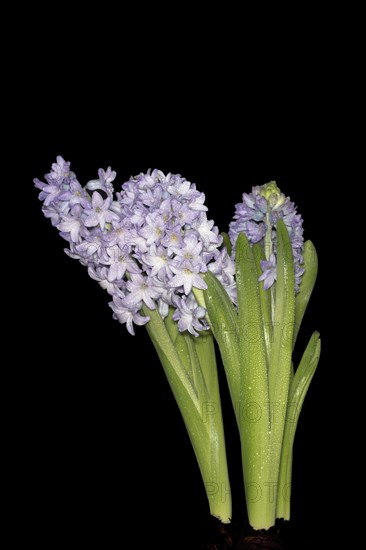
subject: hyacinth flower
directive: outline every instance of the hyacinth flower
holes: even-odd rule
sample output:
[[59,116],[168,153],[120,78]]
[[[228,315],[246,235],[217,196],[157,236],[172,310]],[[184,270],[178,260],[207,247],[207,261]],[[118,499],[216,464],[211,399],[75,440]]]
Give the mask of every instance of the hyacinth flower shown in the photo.
[[[179,175],[167,174],[154,170],[131,178],[115,193],[113,183],[117,174],[109,168],[98,172],[99,177],[82,186],[70,168],[70,163],[59,156],[43,182],[35,178],[35,185],[40,191],[39,197],[43,202],[42,211],[69,244],[66,253],[86,267],[89,275],[103,287],[111,297],[110,305],[115,319],[124,324],[131,335],[135,335],[135,325],[144,325],[154,345],[181,413],[197,459],[208,499],[210,513],[224,523],[229,523],[231,518],[231,501],[220,398],[213,337],[206,320],[206,310],[197,303],[193,289],[204,291],[208,287],[202,277],[219,257],[222,239],[213,221],[207,219],[204,193],[197,191],[196,186]],[[232,261],[227,261],[219,274],[228,283],[233,282]]]
[[235,215],[225,239],[226,247],[235,259],[235,281],[228,284],[223,274],[223,258],[227,262],[225,255],[218,257],[203,277],[208,287],[205,291],[194,290],[197,300],[207,311],[206,317],[219,346],[240,433],[245,491],[249,523],[256,530],[268,530],[275,525],[277,518],[289,519],[293,444],[299,415],[305,396],[319,360],[320,350],[319,334],[314,332],[297,368],[293,367],[292,354],[298,332],[317,276],[317,255],[312,242],[303,240],[302,218],[296,211],[295,205],[280,191],[274,181],[266,185],[254,187],[251,194],[244,193],[242,203],[236,205]]
[[[269,530],[278,518],[289,519],[293,444],[300,411],[319,359],[320,341],[318,332],[313,334],[297,368],[293,367],[292,356],[298,332],[317,276],[317,257],[313,243],[303,241],[302,220],[293,203],[282,194],[274,182],[256,187],[237,206],[228,235],[220,235],[213,221],[207,219],[204,195],[180,175],[164,174],[156,169],[129,179],[116,194],[113,184],[116,174],[109,168],[98,172],[99,177],[82,187],[66,161],[59,157],[44,181],[35,180],[43,205],[43,212],[68,243],[67,254],[81,262],[111,297],[110,305],[114,316],[134,336],[136,325],[144,325],[155,347],[182,415],[195,452],[204,483],[212,516],[228,524],[231,517],[231,502],[213,336],[219,347],[240,433],[245,490],[249,522],[255,530]],[[229,535],[221,547],[231,547]]]

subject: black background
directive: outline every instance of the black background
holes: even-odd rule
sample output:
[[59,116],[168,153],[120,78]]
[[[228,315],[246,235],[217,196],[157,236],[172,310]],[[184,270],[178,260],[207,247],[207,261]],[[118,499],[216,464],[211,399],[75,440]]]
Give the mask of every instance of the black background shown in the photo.
[[[27,269],[17,313],[24,327],[27,359],[16,368],[13,405],[17,424],[17,478],[21,480],[19,503],[27,525],[27,536],[41,544],[93,543],[107,548],[114,541],[134,540],[126,547],[141,548],[154,540],[159,548],[192,548],[207,506],[199,472],[178,411],[153,348],[142,327],[134,338],[112,318],[107,295],[86,273],[85,268],[63,254],[64,243],[43,215],[32,180],[48,172],[57,155],[64,156],[82,184],[96,177],[98,168],[110,166],[117,171],[116,186],[149,167],[181,174],[205,192],[210,217],[225,231],[243,192],[274,179],[283,192],[295,202],[304,219],[305,238],[313,241],[319,253],[319,276],[300,335],[297,359],[314,329],[321,331],[323,354],[300,418],[295,446],[292,524],[301,545],[321,548],[330,538],[328,526],[343,516],[339,497],[347,481],[341,477],[338,424],[344,421],[346,405],[339,397],[339,370],[335,368],[335,342],[342,344],[343,329],[329,282],[334,275],[334,252],[332,242],[333,171],[337,125],[329,95],[332,78],[324,52],[314,56],[296,41],[296,55],[289,56],[288,44],[279,42],[274,50],[269,35],[266,49],[253,41],[247,50],[238,37],[217,42],[217,30],[203,40],[198,30],[167,29],[125,21],[112,38],[96,19],[88,33],[80,20],[64,26],[58,19],[51,38],[45,31],[31,37],[31,55],[24,54],[32,69],[24,82],[27,90],[18,106],[21,121],[14,145],[22,152],[21,175],[17,188],[26,199],[27,244],[24,259]],[[221,371],[228,438],[228,449],[237,519],[242,515],[241,475],[236,432]],[[25,353],[21,343],[14,356]]]

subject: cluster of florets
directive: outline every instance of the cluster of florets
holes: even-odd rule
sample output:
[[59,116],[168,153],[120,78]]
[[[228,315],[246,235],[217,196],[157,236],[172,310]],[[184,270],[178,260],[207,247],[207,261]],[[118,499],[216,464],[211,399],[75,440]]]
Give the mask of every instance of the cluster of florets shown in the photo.
[[298,214],[294,203],[280,191],[275,182],[271,182],[261,186],[255,186],[250,194],[244,193],[241,203],[236,204],[234,219],[230,224],[229,234],[233,247],[240,232],[245,233],[250,243],[260,243],[264,248],[266,260],[261,261],[262,274],[258,279],[264,281],[264,289],[270,288],[276,280],[276,265],[277,249],[276,226],[278,220],[282,219],[288,230],[291,242],[295,269],[295,288],[298,293],[304,268],[302,252],[304,241],[303,236],[302,217]]
[[302,218],[296,211],[294,203],[279,190],[275,182],[252,188],[251,194],[243,193],[243,202],[236,205],[234,217],[229,230],[233,251],[230,257],[213,221],[207,218],[204,194],[198,191],[195,185],[181,176],[154,170],[131,178],[115,193],[113,183],[117,174],[110,169],[98,171],[98,179],[89,181],[83,188],[70,168],[70,163],[59,156],[50,173],[45,176],[46,184],[35,178],[35,186],[41,190],[39,197],[43,202],[43,212],[59,230],[61,235],[69,244],[66,253],[87,267],[89,275],[98,282],[112,297],[110,304],[115,318],[125,324],[130,333],[134,335],[134,324],[143,325],[149,321],[149,310],[157,309],[163,319],[171,313],[181,332],[187,330],[196,337],[200,331],[208,329],[205,309],[197,304],[193,289],[205,290],[207,287],[203,277],[207,270],[212,271],[224,286],[232,301],[236,302],[235,261],[235,243],[240,232],[244,232],[252,244],[259,243],[264,247],[266,260],[261,261],[262,273],[258,280],[264,281],[264,289],[269,289],[276,280],[276,256],[277,252],[276,223],[282,218],[290,235],[295,268],[295,287],[298,292],[303,272],[303,237]]
[[59,156],[50,173],[45,176],[46,184],[36,179],[35,184],[41,191],[39,196],[43,203],[43,212],[69,244],[67,254],[87,267],[89,275],[100,283],[112,297],[111,307],[115,318],[125,324],[130,333],[134,335],[134,324],[143,325],[149,321],[148,309],[157,309],[164,319],[171,311],[180,331],[188,330],[193,336],[208,328],[205,318],[205,309],[199,306],[192,292],[194,288],[203,290],[207,287],[201,275],[211,268],[229,289],[235,287],[233,263],[224,248],[220,249],[222,238],[213,222],[207,218],[204,194],[198,191],[195,185],[179,175],[167,174],[155,170],[133,177],[123,184],[120,192],[116,193],[112,184],[117,174],[109,168],[98,172],[99,179],[89,181],[83,188],[70,168],[70,163]]

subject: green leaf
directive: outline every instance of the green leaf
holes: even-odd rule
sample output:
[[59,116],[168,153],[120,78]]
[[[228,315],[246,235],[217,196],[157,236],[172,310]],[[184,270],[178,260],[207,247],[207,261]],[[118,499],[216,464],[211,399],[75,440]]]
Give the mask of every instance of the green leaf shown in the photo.
[[[173,308],[170,308],[168,316],[164,320],[164,324],[166,328],[175,349],[181,361],[185,368],[188,380],[193,386],[200,402],[209,399],[208,391],[199,357],[197,351],[196,341],[198,341],[201,337],[195,337],[186,331],[182,333],[178,330],[178,326],[177,322],[173,320]],[[216,369],[216,363],[214,363],[212,368]]]
[[[181,346],[184,353],[188,353],[193,380],[193,383],[199,399],[200,403],[208,401],[210,398],[208,387],[207,387],[199,356],[197,352],[196,341],[200,340],[200,336],[196,337],[186,331],[183,333],[179,333],[176,339],[175,344],[176,346]],[[214,369],[216,369],[216,362],[210,366]],[[180,352],[178,347],[178,354]]]
[[193,288],[193,291],[199,304],[207,309],[207,318],[213,334],[218,344],[226,373],[230,392],[233,403],[238,403],[240,378],[239,377],[239,361],[238,336],[237,315],[233,304],[221,283],[214,274],[209,271],[203,276],[208,288],[204,291],[199,291]]
[[170,337],[173,344],[178,354],[180,359],[186,370],[187,375],[191,383],[194,385],[194,381],[193,372],[189,350],[185,339],[184,334],[179,332],[177,322],[173,320],[172,316],[174,311],[170,306],[168,316],[164,320],[164,324]]
[[272,482],[270,475],[272,458],[270,452],[270,427],[268,381],[268,369],[266,355],[266,350],[257,267],[252,248],[246,236],[241,232],[236,242],[236,277],[238,300],[239,347],[241,362],[240,366],[239,427],[241,442],[243,470],[246,490],[246,498],[249,520],[250,524],[255,528],[262,528],[267,529],[275,523],[275,501],[252,498],[249,488],[265,489],[262,483]]
[[145,326],[157,352],[167,377],[169,383],[179,405],[182,398],[185,400],[190,399],[195,405],[198,410],[200,409],[197,393],[192,381],[187,374],[187,371],[176,349],[162,318],[157,310],[151,310],[143,305],[142,310],[143,314],[149,316],[150,320]]
[[[258,282],[258,287],[263,323],[263,328],[265,340],[267,364],[270,362],[273,331],[271,308],[271,293],[270,289],[264,290],[264,281]],[[262,272],[260,264],[261,260],[266,260],[264,248],[259,243],[255,243],[252,248],[255,261],[258,280]]]
[[313,290],[316,281],[318,269],[318,260],[316,250],[312,242],[309,240],[305,242],[303,254],[305,271],[302,277],[301,283],[299,288],[299,292],[296,296],[295,301],[295,325],[293,343],[293,347],[295,346],[296,340],[301,324],[305,312]]
[[245,393],[243,397],[247,400],[249,388],[256,392],[254,397],[258,403],[268,403],[268,380],[266,356],[266,346],[264,333],[260,294],[257,269],[253,249],[244,233],[240,233],[236,243],[236,276],[238,307],[239,344],[241,363],[241,391]]
[[[181,352],[185,357],[188,349],[195,386],[187,373],[186,368],[172,339],[177,339],[177,326],[169,315],[164,322],[157,310],[151,310],[143,305],[142,310],[144,315],[150,315],[150,320],[145,326],[158,354],[174,396],[181,413],[197,459],[205,487],[211,514],[221,518],[223,522],[228,522],[231,517],[231,499],[229,494],[222,498],[222,489],[230,492],[221,409],[217,376],[211,372],[210,383],[212,394],[206,393],[206,386],[200,364],[200,359],[212,359],[209,341],[205,340],[206,352],[202,350],[198,352],[196,348],[196,339],[187,334],[185,336],[186,347],[182,346]],[[216,374],[216,362],[209,366]],[[218,409],[212,408],[217,403]]]
[[290,517],[290,501],[288,492],[291,484],[292,456],[294,440],[299,417],[303,403],[319,361],[321,348],[321,343],[318,331],[314,332],[303,355],[298,368],[295,373],[291,383],[288,402],[284,435],[282,447],[277,508],[277,517],[288,520]]
[[221,234],[223,238],[223,243],[226,248],[229,255],[231,255],[232,251],[232,247],[231,242],[229,236],[226,232],[221,232]]
[[[276,230],[277,240],[277,277],[275,285],[275,296],[273,317],[274,321],[271,363],[269,371],[269,392],[271,412],[271,460],[270,479],[277,481],[279,476],[283,437],[285,426],[285,416],[287,408],[290,381],[292,377],[292,349],[295,309],[295,275],[291,241],[286,226],[281,218],[277,224]],[[278,486],[275,494],[277,500]]]
[[275,302],[273,319],[274,321],[271,366],[269,374],[269,395],[272,406],[285,406],[287,402],[289,382],[291,372],[292,348],[295,314],[295,284],[294,265],[291,241],[286,226],[281,218],[277,224],[277,277],[275,291]]
[[219,400],[218,393],[217,395],[218,387],[217,374],[216,355],[213,335],[211,331],[202,331],[197,338],[192,337],[192,341],[196,352],[197,353],[200,366],[210,399]]
[[179,334],[177,322],[173,320],[174,308],[170,306],[169,307],[169,311],[167,317],[165,317],[164,321],[163,321],[167,331],[173,343],[175,340],[177,335]]
[[[312,335],[306,348],[299,365],[294,375],[289,394],[289,403],[293,409],[291,414],[292,420],[296,419],[296,425],[300,413],[303,402],[319,361],[321,349],[321,342],[319,332],[315,331]],[[292,427],[296,427],[294,422],[291,422]]]

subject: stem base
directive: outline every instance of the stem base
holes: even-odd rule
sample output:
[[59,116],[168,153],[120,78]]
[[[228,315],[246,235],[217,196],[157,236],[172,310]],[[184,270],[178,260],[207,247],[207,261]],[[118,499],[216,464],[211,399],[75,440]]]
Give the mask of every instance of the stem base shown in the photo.
[[268,530],[255,530],[251,528],[245,530],[241,535],[239,539],[233,547],[233,550],[291,550],[283,538],[281,533],[283,526],[283,522],[277,519],[276,525]]
[[229,550],[233,547],[232,528],[232,524],[226,524],[222,523],[219,519],[212,515],[207,518],[203,527],[203,535],[202,540],[206,541],[200,545],[199,550]]

